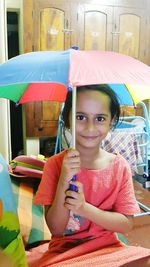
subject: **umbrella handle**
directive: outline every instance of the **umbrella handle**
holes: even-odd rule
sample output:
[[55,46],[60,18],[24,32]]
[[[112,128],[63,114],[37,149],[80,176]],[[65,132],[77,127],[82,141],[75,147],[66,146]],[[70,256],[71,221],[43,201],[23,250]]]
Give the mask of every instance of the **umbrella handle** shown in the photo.
[[[77,192],[77,186],[76,186],[72,184],[69,185],[69,190],[71,190]],[[74,175],[71,180],[72,181],[76,181],[76,175]]]
[[[71,85],[72,89],[72,145],[74,149],[76,147],[75,140],[76,139],[75,136],[75,132],[76,116],[76,87],[72,87]],[[77,187],[74,185],[70,184],[69,186],[69,190],[71,190],[77,192]],[[74,175],[71,180],[72,181],[76,181],[76,175]]]

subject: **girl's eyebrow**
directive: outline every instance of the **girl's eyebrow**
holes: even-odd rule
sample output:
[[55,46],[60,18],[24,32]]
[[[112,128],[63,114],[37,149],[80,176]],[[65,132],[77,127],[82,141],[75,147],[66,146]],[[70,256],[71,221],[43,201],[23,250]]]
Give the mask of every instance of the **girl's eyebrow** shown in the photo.
[[[98,114],[93,114],[96,116],[101,116],[108,117],[108,114],[102,113]],[[86,113],[82,112],[78,111],[77,113],[76,111],[76,115],[82,114],[83,115],[89,115]]]
[[96,116],[103,116],[108,117],[108,114],[102,113],[100,114],[96,114]]

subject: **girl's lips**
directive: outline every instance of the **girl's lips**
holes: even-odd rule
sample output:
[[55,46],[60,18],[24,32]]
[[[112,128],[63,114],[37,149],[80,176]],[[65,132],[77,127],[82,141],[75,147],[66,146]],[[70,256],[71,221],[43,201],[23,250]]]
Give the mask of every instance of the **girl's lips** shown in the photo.
[[96,139],[98,136],[82,136],[82,138],[90,140]]

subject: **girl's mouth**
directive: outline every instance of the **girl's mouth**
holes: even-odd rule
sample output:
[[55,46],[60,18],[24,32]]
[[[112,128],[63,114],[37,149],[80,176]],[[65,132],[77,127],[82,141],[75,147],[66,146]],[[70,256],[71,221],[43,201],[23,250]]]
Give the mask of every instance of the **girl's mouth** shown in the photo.
[[87,140],[93,140],[97,138],[99,136],[83,136],[81,137]]

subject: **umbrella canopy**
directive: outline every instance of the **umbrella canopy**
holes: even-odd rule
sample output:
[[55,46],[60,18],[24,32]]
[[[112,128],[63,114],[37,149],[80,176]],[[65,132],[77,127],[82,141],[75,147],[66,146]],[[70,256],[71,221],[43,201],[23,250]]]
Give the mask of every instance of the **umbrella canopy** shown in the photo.
[[68,86],[78,86],[92,84],[109,84],[117,94],[121,105],[135,105],[142,100],[150,98],[150,92],[149,88],[150,84],[150,67],[139,61],[131,57],[109,51],[82,51],[72,49],[65,51],[45,51],[33,52],[17,56],[0,65],[0,98],[6,98],[16,102],[22,103],[34,101],[48,100],[64,102],[66,97]]
[[[68,86],[73,87],[94,84],[110,84],[113,90],[117,93],[120,104],[125,105],[135,105],[142,100],[150,98],[150,91],[148,86],[150,86],[150,67],[135,59],[124,55],[109,51],[82,51],[70,49],[66,51],[43,51],[27,53],[13,58],[0,66],[0,98],[6,98],[16,102],[22,103],[42,100],[65,101]],[[72,117],[72,144],[75,149],[75,107],[76,91],[74,87],[73,94]],[[71,189],[76,191],[76,188],[72,185]],[[76,180],[75,176],[71,179]]]

